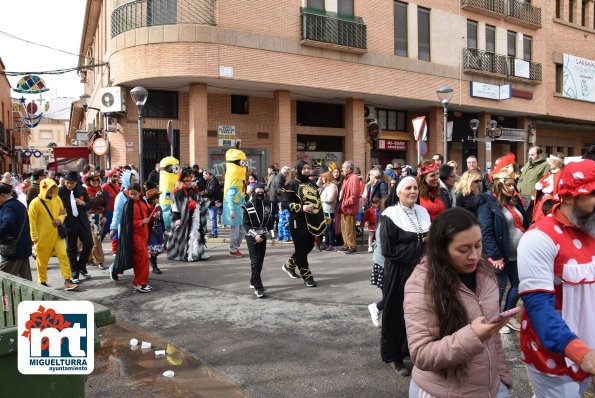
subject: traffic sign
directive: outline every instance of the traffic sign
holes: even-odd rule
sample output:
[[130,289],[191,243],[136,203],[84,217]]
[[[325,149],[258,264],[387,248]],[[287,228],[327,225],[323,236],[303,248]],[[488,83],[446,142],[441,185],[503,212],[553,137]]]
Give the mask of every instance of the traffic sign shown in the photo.
[[424,141],[418,141],[416,144],[418,151],[422,156],[428,153],[428,147],[426,142]]
[[107,151],[107,143],[105,139],[101,138],[97,138],[93,143],[93,151],[96,155],[100,156],[104,155]]
[[427,125],[426,118],[425,116],[421,116],[413,119],[412,118],[412,122],[414,130],[414,137],[416,141],[425,141],[427,138]]

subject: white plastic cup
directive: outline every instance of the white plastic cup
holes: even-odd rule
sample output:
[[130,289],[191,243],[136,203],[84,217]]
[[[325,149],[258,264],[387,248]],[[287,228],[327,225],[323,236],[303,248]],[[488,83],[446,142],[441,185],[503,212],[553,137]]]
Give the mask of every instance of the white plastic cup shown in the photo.
[[150,348],[151,348],[151,343],[149,342],[145,342],[143,341],[141,345],[141,348],[145,349]]
[[163,376],[169,378],[175,377],[174,376],[174,371],[172,370],[168,370],[164,372],[163,371]]
[[155,353],[155,358],[157,358],[164,357],[165,355],[165,350],[156,350]]
[[136,346],[138,344],[138,340],[136,338],[132,338],[130,341],[130,345],[132,346]]

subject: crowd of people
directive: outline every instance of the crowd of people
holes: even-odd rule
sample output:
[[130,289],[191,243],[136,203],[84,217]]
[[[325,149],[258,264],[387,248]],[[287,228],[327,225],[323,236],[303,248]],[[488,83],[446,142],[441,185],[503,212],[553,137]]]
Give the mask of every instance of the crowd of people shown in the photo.
[[[177,173],[169,211],[161,202],[158,171],[172,168],[158,165],[146,181],[139,181],[134,165],[104,172],[87,165],[82,172],[68,171],[63,176],[37,169],[22,179],[7,172],[0,183],[0,270],[31,280],[30,255],[36,259],[38,282],[47,287],[47,267],[50,256],[58,257],[65,290],[73,290],[90,277],[89,267],[106,268],[101,243],[109,233],[115,258],[108,271],[115,282],[129,268],[134,271],[133,288],[140,293],[151,293],[150,272],[161,273],[156,260],[163,251],[171,261],[208,261],[206,239],[217,238],[221,226],[230,227],[229,257],[243,258],[240,248],[245,237],[251,265],[250,285],[258,299],[267,296],[261,275],[268,241],[292,241],[295,251],[280,268],[292,279],[301,279],[307,288],[318,286],[307,258],[312,250],[358,254],[357,238],[367,229],[367,252],[372,253],[370,283],[381,289],[381,300],[368,306],[373,324],[380,328],[380,355],[401,377],[411,377],[410,397],[471,397],[482,396],[509,397],[512,384],[499,335],[520,331],[521,359],[526,363],[537,397],[580,397],[595,374],[595,313],[589,309],[595,297],[595,162],[588,152],[583,160],[566,164],[560,152],[545,157],[540,147],[531,147],[527,164],[520,168],[513,154],[500,157],[489,174],[479,169],[476,156],[468,156],[463,174],[453,160],[445,164],[440,153],[413,168],[397,162],[382,167],[377,165],[363,175],[351,160],[316,168],[301,159],[294,167],[270,165],[264,178],[248,172],[246,155],[238,148],[227,151],[224,184],[210,171],[186,166]],[[512,316],[522,298],[522,317]]]

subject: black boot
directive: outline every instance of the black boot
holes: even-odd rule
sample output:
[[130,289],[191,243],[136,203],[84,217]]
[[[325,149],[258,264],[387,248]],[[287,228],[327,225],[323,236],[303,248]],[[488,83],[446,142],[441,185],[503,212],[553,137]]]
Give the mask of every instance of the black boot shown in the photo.
[[153,273],[158,274],[162,274],[162,271],[158,268],[157,263],[157,257],[155,256],[151,256],[150,259],[150,261],[152,268]]

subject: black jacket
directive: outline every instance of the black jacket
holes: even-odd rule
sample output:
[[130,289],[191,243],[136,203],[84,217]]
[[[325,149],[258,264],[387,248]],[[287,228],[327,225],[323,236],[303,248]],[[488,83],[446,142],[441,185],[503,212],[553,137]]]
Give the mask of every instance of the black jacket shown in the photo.
[[211,205],[214,205],[214,201],[223,201],[223,193],[221,188],[221,184],[216,176],[212,176],[210,180],[206,182],[205,190],[204,191],[203,196],[207,197],[212,202]]
[[61,186],[58,192],[59,196],[62,201],[67,213],[64,224],[67,229],[71,229],[75,224],[78,221],[82,227],[90,231],[90,225],[87,214],[87,210],[89,210],[91,206],[90,198],[86,189],[78,183],[73,189],[75,199],[83,199],[87,205],[81,206],[77,205],[78,215],[77,219],[73,216],[70,197],[70,191],[65,186]]
[[127,198],[122,214],[118,239],[118,249],[114,261],[114,272],[123,273],[125,270],[132,269],[134,265],[134,260],[133,255],[134,251],[133,236],[133,231],[134,201]]
[[28,258],[32,253],[32,243],[30,235],[29,218],[28,219],[27,209],[22,203],[12,197],[4,203],[0,208],[0,240],[17,238],[22,227],[21,235],[16,247],[16,255],[9,257],[5,259],[19,259]]

